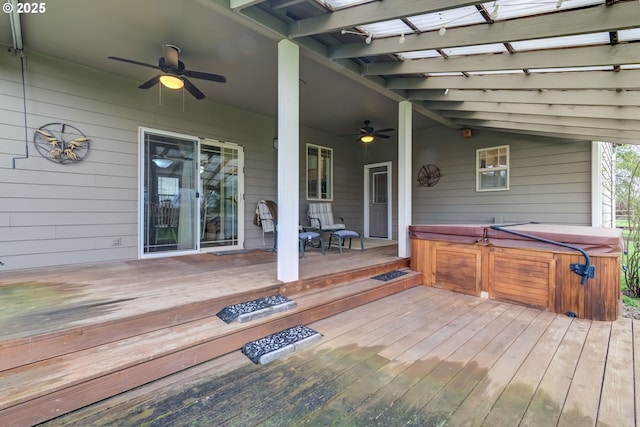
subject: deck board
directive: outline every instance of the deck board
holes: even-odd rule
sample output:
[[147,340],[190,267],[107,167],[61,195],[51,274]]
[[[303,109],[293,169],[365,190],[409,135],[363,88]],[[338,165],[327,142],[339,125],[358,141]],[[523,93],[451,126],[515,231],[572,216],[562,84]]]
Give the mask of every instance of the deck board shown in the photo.
[[614,322],[587,321],[516,305],[477,298],[430,287],[416,287],[310,324],[325,336],[316,345],[265,365],[255,365],[238,353],[231,354],[72,413],[53,421],[47,425],[125,425],[150,423],[155,426],[191,425],[264,426],[367,425],[483,425],[634,425],[636,409],[633,350],[639,348],[635,323],[624,319]]
[[605,400],[601,398],[598,414],[598,421],[606,425],[626,425],[630,426],[635,424],[635,408],[627,402],[625,394],[634,389],[633,337],[632,332],[632,319],[620,319],[611,325],[611,334],[605,368],[605,374],[602,389],[602,396],[606,396]]
[[569,317],[555,317],[543,335],[524,361],[499,398],[482,424],[488,426],[502,426],[517,425],[524,415],[556,351],[572,321]]
[[611,322],[592,322],[582,350],[562,411],[558,424],[560,426],[595,425],[598,415],[598,410],[602,393],[602,385],[611,330]]

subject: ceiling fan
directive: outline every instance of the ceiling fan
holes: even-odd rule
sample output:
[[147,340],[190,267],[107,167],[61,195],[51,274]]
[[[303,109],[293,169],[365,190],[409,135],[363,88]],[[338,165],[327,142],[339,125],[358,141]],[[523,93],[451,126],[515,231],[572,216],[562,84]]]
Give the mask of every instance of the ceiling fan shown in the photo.
[[129,59],[112,56],[107,57],[110,59],[147,67],[162,71],[162,73],[141,84],[139,89],[149,89],[159,82],[166,87],[173,89],[179,89],[183,87],[197,99],[204,99],[205,95],[192,83],[186,77],[224,83],[226,82],[226,77],[220,75],[189,70],[185,69],[185,64],[179,60],[178,56],[181,51],[177,46],[166,44],[161,46],[163,47],[163,57],[159,58],[157,66]]
[[370,125],[371,121],[369,120],[363,120],[364,125],[359,129],[360,135],[359,141],[360,141],[366,144],[371,143],[376,138],[388,139],[390,136],[384,133],[389,132],[396,130],[393,128],[388,128],[376,130]]

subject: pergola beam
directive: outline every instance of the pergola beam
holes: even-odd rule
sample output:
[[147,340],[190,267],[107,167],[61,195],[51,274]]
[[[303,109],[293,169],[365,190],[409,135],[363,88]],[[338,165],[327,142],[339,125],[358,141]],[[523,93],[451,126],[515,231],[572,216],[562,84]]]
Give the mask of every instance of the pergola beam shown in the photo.
[[479,120],[490,121],[511,122],[513,126],[517,128],[522,124],[553,125],[561,126],[569,128],[573,127],[586,129],[593,128],[611,131],[619,131],[640,132],[640,120],[620,120],[613,118],[594,118],[572,117],[566,117],[535,115],[464,111],[448,111],[443,113],[443,116],[449,118],[458,123],[464,122],[468,120]]
[[423,0],[395,0],[391,1],[377,1],[297,21],[290,24],[288,37],[294,38],[338,31],[342,29],[347,29],[355,26],[433,12],[465,6],[477,3],[477,1],[459,0],[431,0],[427,3]]
[[[522,134],[535,136],[543,138],[548,138],[563,139],[570,143],[576,141],[595,140],[625,144],[640,145],[640,140],[636,139],[616,138],[598,138],[594,139],[590,136],[584,135],[574,135],[560,134],[553,132],[537,131],[524,129],[517,131],[517,134]],[[496,132],[513,134],[516,133],[513,128],[493,128],[475,124],[474,129],[481,131],[485,129],[492,132]]]
[[444,90],[438,89],[434,90],[412,90],[408,92],[408,99],[412,101],[445,101],[450,103],[472,101],[494,103],[544,104],[573,105],[599,105],[622,106],[640,106],[640,92],[632,91],[598,90],[585,91],[577,90],[552,90],[548,91],[530,90],[460,90],[450,89],[446,95]]
[[515,126],[513,122],[493,120],[477,120],[467,119],[458,121],[460,127],[483,128],[508,130],[513,133],[526,133],[527,131],[558,135],[567,138],[586,140],[600,140],[612,142],[617,142],[622,139],[626,141],[636,141],[636,144],[640,144],[640,139],[637,132],[604,130],[592,128],[569,127],[558,125],[549,125],[522,123]]
[[594,71],[575,73],[551,73],[524,75],[475,75],[463,78],[455,76],[451,77],[411,78],[398,78],[390,79],[387,88],[394,89],[412,90],[421,89],[511,89],[515,90],[528,89],[553,89],[558,90],[587,89],[591,90],[606,89],[615,90],[619,88],[632,89],[636,90],[640,89],[640,70],[625,70],[615,73]]
[[[512,103],[476,102],[472,101],[458,102],[449,102],[437,101],[425,103],[425,107],[434,110],[439,110],[445,117],[449,117],[456,112],[484,112],[510,114],[518,114],[560,117],[593,118],[609,117],[622,120],[640,120],[640,107],[585,106],[555,105]],[[443,114],[446,109],[447,114]]]
[[491,25],[475,25],[449,29],[443,37],[436,31],[406,35],[404,44],[399,44],[397,38],[379,39],[368,45],[364,43],[353,43],[334,46],[330,51],[331,59],[362,57],[392,54],[402,52],[437,49],[484,44],[499,43],[591,33],[633,28],[638,27],[638,2],[616,3],[611,7],[599,6],[585,9],[512,20],[498,21]]
[[458,57],[421,59],[417,60],[364,64],[362,68],[362,75],[392,75],[449,72],[506,70],[573,67],[608,66],[623,64],[640,63],[640,44],[631,44],[596,46],[589,47],[523,52],[513,54],[473,55]]

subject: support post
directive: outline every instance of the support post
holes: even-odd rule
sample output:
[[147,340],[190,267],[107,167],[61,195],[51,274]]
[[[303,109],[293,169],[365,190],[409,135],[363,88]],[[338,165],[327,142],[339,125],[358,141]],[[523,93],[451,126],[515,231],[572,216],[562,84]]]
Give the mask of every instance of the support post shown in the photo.
[[412,174],[412,104],[408,101],[400,101],[399,106],[398,143],[398,257],[408,257],[411,255],[410,250],[410,241],[408,233],[408,228],[411,223],[412,217],[412,182],[411,178]]
[[277,279],[284,282],[298,281],[299,275],[298,243],[299,207],[299,62],[299,47],[291,41],[285,39],[278,42],[278,188]]

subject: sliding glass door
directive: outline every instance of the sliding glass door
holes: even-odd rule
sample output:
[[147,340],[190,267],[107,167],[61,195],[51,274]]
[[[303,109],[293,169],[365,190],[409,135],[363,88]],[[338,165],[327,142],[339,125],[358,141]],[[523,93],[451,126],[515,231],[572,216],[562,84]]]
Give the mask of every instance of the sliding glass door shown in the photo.
[[195,137],[141,128],[141,219],[142,238],[141,244],[142,256],[190,252],[198,250],[197,229],[198,204],[197,195],[198,173],[196,165],[199,146],[199,139]]
[[243,152],[240,146],[216,141],[202,140],[200,151],[200,248],[208,251],[238,249],[243,245],[243,203],[242,199],[243,189]]
[[242,249],[244,241],[243,186],[244,153],[241,146],[209,140],[201,140],[192,136],[141,128],[140,133],[141,218],[140,222],[141,238],[141,257],[163,256],[195,252],[200,250],[209,252]]

